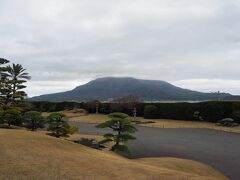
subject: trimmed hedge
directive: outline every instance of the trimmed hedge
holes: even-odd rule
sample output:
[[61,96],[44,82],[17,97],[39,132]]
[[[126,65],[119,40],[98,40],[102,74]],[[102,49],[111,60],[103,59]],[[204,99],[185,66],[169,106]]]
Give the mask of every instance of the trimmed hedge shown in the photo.
[[[159,119],[161,118],[166,119],[187,120],[192,121],[196,121],[194,114],[195,112],[199,112],[199,114],[203,119],[204,121],[215,122],[221,119],[229,117],[233,118],[240,123],[240,101],[208,101],[210,102],[190,103],[139,103],[135,104],[127,103],[99,103],[99,112],[105,114],[116,112],[120,112],[125,113],[131,116],[133,115],[133,110],[136,106],[138,116],[144,116],[144,110],[146,106],[153,105],[157,107],[158,111],[157,115],[153,117]],[[79,108],[86,109],[90,113],[95,113],[96,109],[92,103],[63,102],[31,102],[33,109],[38,111],[47,112],[61,111],[66,109],[70,109]]]
[[32,106],[33,109],[32,110],[43,112],[55,112],[59,111],[68,110],[68,109],[70,110],[76,108],[81,108],[86,109],[86,105],[85,103],[69,102],[54,102],[42,101],[39,101],[35,102],[29,102],[33,105]]
[[147,119],[155,119],[159,117],[159,111],[158,107],[157,107],[154,105],[147,105],[144,110],[144,118]]

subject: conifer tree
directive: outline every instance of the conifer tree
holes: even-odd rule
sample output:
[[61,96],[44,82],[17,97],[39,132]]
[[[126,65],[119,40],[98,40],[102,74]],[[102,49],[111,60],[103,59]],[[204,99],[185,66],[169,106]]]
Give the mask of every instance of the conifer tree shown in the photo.
[[137,132],[136,131],[138,130],[134,127],[132,120],[127,114],[121,113],[111,113],[113,114],[109,114],[109,116],[110,120],[107,121],[96,126],[98,128],[110,128],[116,133],[108,133],[104,135],[104,140],[98,143],[100,144],[105,144],[110,142],[114,142],[114,144],[111,149],[113,151],[120,151],[124,153],[130,153],[129,149],[128,148],[125,144],[125,143],[130,140],[135,140],[136,138],[130,134]]
[[58,138],[63,137],[68,137],[70,133],[71,134],[78,130],[78,127],[72,126],[69,125],[65,114],[61,113],[52,113],[47,117],[47,121],[49,125],[48,130],[48,131],[52,132],[49,134],[51,135]]
[[1,106],[5,104],[6,102],[6,97],[9,91],[7,85],[7,78],[6,78],[7,76],[6,71],[7,73],[7,68],[6,66],[9,62],[10,61],[3,58],[0,58],[0,98]]
[[24,123],[25,127],[29,128],[30,129],[32,130],[30,131],[35,131],[39,128],[44,128],[45,124],[45,120],[43,116],[42,116],[40,112],[34,111],[29,111],[25,113],[23,119],[24,119]]
[[20,108],[20,103],[26,97],[26,93],[22,90],[27,87],[23,84],[28,80],[30,79],[30,77],[24,68],[19,64],[14,64],[11,66],[7,64],[11,61],[3,58],[0,58],[0,106],[1,112],[0,123],[4,123],[8,125],[9,127],[12,125],[16,125],[18,126],[22,124],[22,111],[23,113],[22,105]]

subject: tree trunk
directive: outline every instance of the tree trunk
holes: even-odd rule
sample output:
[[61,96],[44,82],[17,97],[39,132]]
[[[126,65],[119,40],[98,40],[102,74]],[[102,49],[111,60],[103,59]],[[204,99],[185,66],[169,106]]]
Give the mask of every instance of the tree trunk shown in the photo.
[[60,126],[59,128],[59,124],[57,124],[56,131],[56,137],[59,138],[60,137],[59,130]]
[[10,129],[11,125],[10,121],[8,121],[8,122],[8,126]]
[[121,133],[122,132],[118,131],[118,135],[116,141],[116,145],[119,145],[120,141],[119,135],[120,137]]
[[14,96],[16,92],[16,84],[14,82],[13,89],[13,98],[12,96],[13,99],[12,100],[14,101]]
[[32,120],[32,129],[30,130],[34,131],[35,130],[34,125],[34,120]]

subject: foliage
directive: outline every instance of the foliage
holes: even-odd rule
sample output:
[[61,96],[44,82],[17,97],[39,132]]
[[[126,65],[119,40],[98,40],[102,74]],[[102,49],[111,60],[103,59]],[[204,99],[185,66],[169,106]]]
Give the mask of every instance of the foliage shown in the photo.
[[73,134],[79,130],[79,127],[77,126],[69,126],[67,129],[68,133],[72,135]]
[[76,127],[72,127],[69,125],[65,114],[61,113],[52,113],[47,117],[47,121],[49,125],[48,130],[49,131],[51,131],[50,135],[54,136],[58,138],[63,137],[68,137],[69,134],[73,134],[74,132],[78,130],[78,128]]
[[2,118],[1,122],[4,123],[6,123],[8,126],[9,128],[11,125],[20,126],[22,124],[21,109],[17,107],[7,107],[6,109],[2,109],[1,112],[1,120]]
[[18,102],[17,106],[22,109],[24,113],[30,111],[34,110],[33,109],[32,104],[30,102],[26,101],[21,101],[19,102]]
[[6,75],[7,69],[6,64],[10,63],[9,62],[8,60],[1,58],[0,59],[0,98],[1,106],[4,105],[5,101],[5,95],[6,97],[8,93],[7,90],[7,82]]
[[22,90],[27,87],[23,84],[28,80],[30,79],[30,77],[24,68],[20,64],[16,64],[8,65],[10,61],[3,58],[0,58],[0,123],[7,123],[10,128],[11,125],[15,125],[18,126],[22,125],[22,112],[26,110],[29,110],[30,106],[26,106],[30,104],[28,104],[23,102],[26,96],[26,93]]
[[65,110],[78,109],[86,109],[86,105],[85,103],[69,102],[55,102],[41,101],[38,101],[34,102],[30,102],[32,107],[32,110],[43,112],[56,112]]
[[240,109],[235,111],[234,111],[230,117],[234,119],[235,121],[240,122]]
[[0,58],[0,79],[3,79],[5,77],[6,73],[7,70],[5,65],[9,63],[9,60],[3,59],[5,58]]
[[24,126],[32,130],[33,131],[37,130],[39,128],[44,128],[45,126],[45,120],[43,116],[42,116],[40,112],[34,111],[30,111],[25,113],[23,118]]
[[23,68],[21,64],[14,64],[13,62],[12,66],[8,65],[7,68],[7,72],[6,76],[8,80],[7,80],[9,88],[11,91],[10,93],[12,101],[14,102],[17,100],[22,100],[28,95],[22,90],[27,87],[23,84],[26,83],[26,80],[30,80],[31,78],[27,72],[24,72],[27,70]]
[[92,100],[87,102],[86,103],[86,110],[91,113],[98,113],[99,111],[99,106],[100,102],[97,100]]
[[[129,95],[131,96],[126,96],[119,98],[114,99],[111,103],[110,105],[111,111],[112,112],[123,112],[127,114],[132,116],[133,114],[134,116],[134,108],[135,110],[140,102],[141,102],[139,98],[135,96],[133,96]],[[103,108],[102,109],[103,111]]]
[[149,105],[145,107],[144,112],[144,118],[147,119],[155,119],[159,117],[159,109],[154,105]]
[[114,151],[120,151],[124,153],[129,153],[129,149],[124,145],[127,141],[136,139],[135,137],[131,135],[131,134],[136,132],[137,130],[133,125],[132,121],[128,115],[123,113],[111,113],[113,114],[109,114],[109,116],[110,120],[107,121],[96,126],[98,128],[110,128],[117,134],[109,133],[105,134],[104,136],[104,140],[103,140],[98,144],[103,144],[111,142],[112,142],[116,143],[112,146],[111,150]]
[[1,89],[0,90],[0,96],[1,104],[3,105],[16,104],[16,101],[22,100],[27,96],[25,92],[22,90],[27,87],[23,84],[28,80],[30,79],[30,77],[24,68],[19,64],[12,64],[12,66],[8,65],[7,67],[5,64],[10,62],[9,61],[4,59],[0,59],[0,65],[4,65],[6,66],[1,66],[0,69],[1,78],[0,85]]
[[4,111],[1,107],[0,109],[0,124],[3,124],[4,122]]
[[[233,117],[236,121],[240,123],[240,118],[234,114],[238,111],[240,111],[240,101],[208,101],[210,102],[188,103],[140,103],[136,104],[137,116],[144,116],[144,110],[146,106],[153,105],[158,108],[158,112],[157,119],[173,119],[180,120],[199,121],[199,118],[194,117],[195,112],[198,111],[200,116],[204,121],[211,122],[217,122],[221,119],[229,117]],[[67,109],[81,108],[82,109],[89,109],[86,103],[68,102],[46,102],[31,102],[33,109],[37,111],[48,112],[52,112],[61,111]],[[132,116],[132,108],[127,108],[120,103],[100,103],[100,113],[105,114],[109,114],[115,112],[120,112],[125,113]],[[91,112],[95,114],[95,111]]]

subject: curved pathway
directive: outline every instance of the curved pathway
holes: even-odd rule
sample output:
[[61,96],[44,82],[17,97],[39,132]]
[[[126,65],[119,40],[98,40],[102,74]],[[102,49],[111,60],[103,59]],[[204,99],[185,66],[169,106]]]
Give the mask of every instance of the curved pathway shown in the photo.
[[[240,180],[240,134],[234,133],[230,133],[207,129],[170,129],[150,128],[146,127],[138,126],[139,131],[135,135],[137,138],[137,140],[128,142],[128,145],[130,149],[132,154],[129,158],[157,157],[174,157],[190,159],[205,163],[220,171],[221,172],[232,180]],[[88,134],[92,134],[101,135],[112,130],[108,129],[96,129],[94,124],[76,123],[72,121],[71,125],[76,125],[80,127],[79,133]]]

